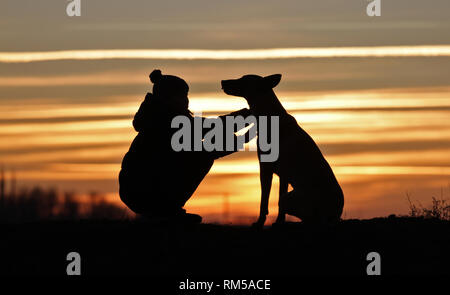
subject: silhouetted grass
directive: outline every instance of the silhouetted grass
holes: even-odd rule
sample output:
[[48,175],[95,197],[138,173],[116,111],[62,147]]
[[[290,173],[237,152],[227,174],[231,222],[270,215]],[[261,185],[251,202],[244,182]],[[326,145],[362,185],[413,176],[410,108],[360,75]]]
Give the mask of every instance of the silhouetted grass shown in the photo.
[[414,203],[411,199],[409,194],[407,192],[407,199],[409,203],[409,216],[414,217],[418,217],[431,219],[446,220],[450,220],[450,201],[444,198],[443,190],[441,190],[441,195],[439,198],[435,197],[432,197],[432,202],[429,207],[425,207],[419,202]]

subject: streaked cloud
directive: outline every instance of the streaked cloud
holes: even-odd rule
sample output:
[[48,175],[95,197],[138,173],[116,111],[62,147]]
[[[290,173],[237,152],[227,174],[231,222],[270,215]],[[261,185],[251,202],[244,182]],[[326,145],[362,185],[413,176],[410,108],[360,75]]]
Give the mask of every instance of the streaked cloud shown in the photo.
[[306,58],[325,58],[348,57],[416,57],[439,56],[450,56],[450,45],[421,45],[419,46],[392,46],[350,47],[284,48],[256,49],[216,50],[194,49],[118,49],[74,50],[52,51],[28,52],[0,52],[0,62],[7,63],[16,63],[46,61],[69,60],[90,60],[113,59],[152,59],[175,60],[250,60]]

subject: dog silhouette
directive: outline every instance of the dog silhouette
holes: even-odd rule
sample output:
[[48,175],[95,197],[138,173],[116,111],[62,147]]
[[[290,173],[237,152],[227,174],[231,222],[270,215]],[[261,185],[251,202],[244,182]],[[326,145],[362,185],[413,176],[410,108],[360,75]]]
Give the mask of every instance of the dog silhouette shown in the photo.
[[[258,126],[258,155],[260,166],[261,199],[259,219],[253,225],[262,228],[268,214],[268,206],[273,174],[277,174],[280,179],[279,202],[278,201],[279,212],[275,223],[285,223],[285,214],[293,215],[308,223],[331,223],[339,220],[343,210],[344,198],[342,190],[330,166],[314,141],[297,123],[294,117],[288,114],[278,99],[273,90],[279,83],[281,79],[280,73],[264,77],[256,75],[246,75],[238,79],[222,80],[222,88],[226,94],[233,96],[244,97],[247,101],[253,116],[279,116],[279,158],[273,162],[267,162],[261,161],[262,152],[260,148],[260,126]],[[288,193],[288,183],[294,189]]]

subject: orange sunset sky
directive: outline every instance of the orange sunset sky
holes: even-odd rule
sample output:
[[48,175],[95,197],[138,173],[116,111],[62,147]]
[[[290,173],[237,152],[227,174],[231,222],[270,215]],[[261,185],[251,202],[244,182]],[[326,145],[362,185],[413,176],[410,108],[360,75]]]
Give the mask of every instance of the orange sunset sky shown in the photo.
[[[151,1],[81,0],[82,16],[67,17],[64,1],[3,0],[0,4],[0,162],[8,172],[15,171],[19,186],[39,185],[82,194],[97,191],[107,195],[110,201],[119,203],[117,179],[121,161],[135,135],[131,121],[146,93],[152,90],[147,75],[155,68],[183,78],[190,84],[190,109],[210,117],[248,106],[244,99],[226,96],[220,89],[220,80],[251,73],[262,75],[281,73],[284,77],[275,90],[281,102],[318,144],[336,174],[345,194],[344,218],[367,218],[408,212],[407,192],[413,201],[428,205],[432,196],[450,196],[450,36],[449,1],[440,0],[430,2],[414,0],[382,1],[382,16],[370,18],[366,14],[367,1],[300,0],[292,1]],[[207,222],[247,223],[256,217],[259,209],[259,185],[257,156],[254,152],[246,151],[218,160],[187,205],[187,210],[202,214]],[[276,213],[278,179],[274,178],[271,199],[271,218]]]

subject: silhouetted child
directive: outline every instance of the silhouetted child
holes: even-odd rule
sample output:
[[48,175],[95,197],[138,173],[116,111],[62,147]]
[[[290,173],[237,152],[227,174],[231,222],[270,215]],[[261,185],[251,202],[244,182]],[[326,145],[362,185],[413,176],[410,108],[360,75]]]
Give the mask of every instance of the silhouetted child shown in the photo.
[[[188,95],[189,87],[184,80],[176,76],[164,75],[158,70],[154,70],[150,75],[150,79],[153,84],[153,94],[148,92],[133,120],[133,126],[138,133],[125,156],[122,163],[122,168],[119,175],[120,193],[121,200],[134,212],[151,218],[176,219],[185,222],[202,222],[199,215],[186,213],[183,207],[211,168],[215,159],[232,153],[236,151],[185,151],[175,152],[172,147],[171,142],[172,135],[178,130],[171,127],[172,119],[176,116],[183,115],[190,119],[192,128],[194,118],[188,108],[189,104]],[[251,114],[247,108],[226,115],[235,116],[241,115],[245,117]],[[244,136],[246,143],[251,139],[247,132]],[[203,135],[207,132],[204,128]]]

